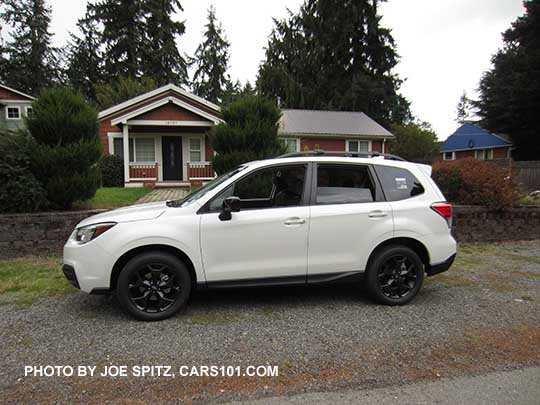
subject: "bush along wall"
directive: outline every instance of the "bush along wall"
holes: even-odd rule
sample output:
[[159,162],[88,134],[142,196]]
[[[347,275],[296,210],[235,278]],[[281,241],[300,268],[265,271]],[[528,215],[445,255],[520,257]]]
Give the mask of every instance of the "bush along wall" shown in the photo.
[[2,180],[2,185],[0,188],[0,214],[22,212],[32,212],[40,210],[45,204],[45,192],[41,185],[32,174],[29,168],[30,164],[30,159],[28,147],[29,143],[29,138],[27,134],[23,132],[14,132],[4,129],[0,129],[0,177]]
[[102,183],[103,187],[124,187],[124,166],[123,159],[115,155],[106,155],[101,158],[100,163],[100,167],[102,179]]
[[31,140],[29,144],[30,162],[30,169],[35,178],[42,184],[50,208],[57,209],[69,209],[74,201],[92,198],[101,182],[100,168],[98,162],[102,153],[102,147],[98,135],[99,124],[96,110],[87,104],[82,96],[66,88],[54,88],[44,92],[32,105],[33,109],[32,113],[27,119],[27,127],[31,135]]
[[450,161],[444,161],[438,162],[433,165],[432,177],[448,200],[453,203],[461,205],[469,205],[484,206],[491,209],[500,209],[513,207],[518,197],[517,187],[508,170],[490,162],[469,158]]

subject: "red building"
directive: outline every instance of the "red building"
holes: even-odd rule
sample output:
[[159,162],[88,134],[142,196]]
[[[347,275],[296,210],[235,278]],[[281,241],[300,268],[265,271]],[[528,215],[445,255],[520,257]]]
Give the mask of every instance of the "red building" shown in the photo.
[[[151,183],[157,186],[189,186],[193,183],[202,183],[214,177],[211,161],[214,152],[208,142],[208,130],[218,123],[223,122],[219,107],[174,85],[170,84],[124,102],[100,112],[100,137],[106,152],[124,157],[124,170],[126,187]],[[291,151],[311,149],[388,152],[386,141],[393,138],[392,134],[361,112],[343,112],[300,110],[284,110],[280,123],[279,135]]]

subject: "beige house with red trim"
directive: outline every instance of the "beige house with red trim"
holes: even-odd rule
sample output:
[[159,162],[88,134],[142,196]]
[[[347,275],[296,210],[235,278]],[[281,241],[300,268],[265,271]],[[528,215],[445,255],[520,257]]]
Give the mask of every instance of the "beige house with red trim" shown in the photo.
[[24,128],[24,117],[30,113],[31,113],[31,103],[36,99],[32,96],[24,93],[4,85],[0,83],[0,125],[9,129],[13,129]]

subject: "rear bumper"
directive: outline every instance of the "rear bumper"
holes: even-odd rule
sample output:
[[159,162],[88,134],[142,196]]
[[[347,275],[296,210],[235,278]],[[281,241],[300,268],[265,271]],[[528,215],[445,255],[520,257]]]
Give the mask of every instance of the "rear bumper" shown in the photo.
[[426,270],[426,272],[428,276],[432,276],[446,271],[450,268],[454,261],[456,256],[455,252],[452,256],[451,256],[446,260],[444,262],[432,265]]

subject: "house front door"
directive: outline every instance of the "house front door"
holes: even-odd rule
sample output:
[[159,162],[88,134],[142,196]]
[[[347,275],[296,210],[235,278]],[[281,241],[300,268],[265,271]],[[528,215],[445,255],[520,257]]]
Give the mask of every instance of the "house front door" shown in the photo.
[[183,178],[182,146],[182,138],[178,136],[162,136],[162,151],[163,173],[163,181],[172,180],[182,180]]

